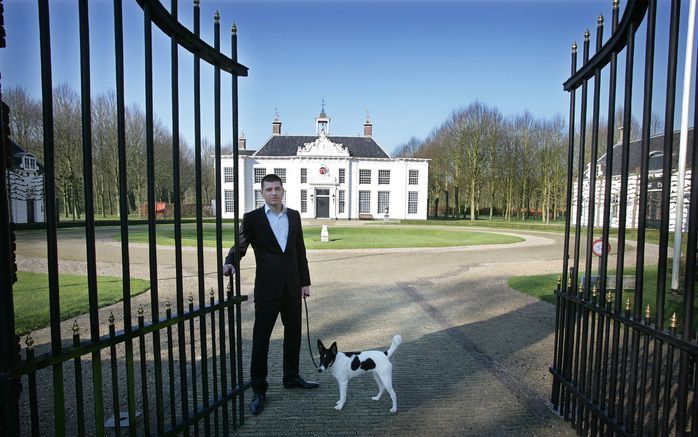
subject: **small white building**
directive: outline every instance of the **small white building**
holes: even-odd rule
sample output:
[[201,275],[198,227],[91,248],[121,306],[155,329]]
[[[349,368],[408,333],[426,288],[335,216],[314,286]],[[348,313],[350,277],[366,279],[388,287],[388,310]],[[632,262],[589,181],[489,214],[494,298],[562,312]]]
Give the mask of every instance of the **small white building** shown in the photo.
[[[641,140],[631,140],[629,146],[628,169],[628,194],[626,199],[620,199],[621,180],[622,136],[613,148],[613,169],[607,169],[605,152],[597,161],[596,170],[594,227],[602,227],[606,177],[611,176],[610,226],[614,228],[619,227],[621,203],[626,202],[626,213],[625,222],[627,228],[637,228],[639,221],[639,211],[641,148],[642,144]],[[660,228],[662,202],[663,160],[664,134],[650,137],[649,146],[647,197],[647,213],[646,222],[648,228]],[[672,141],[672,169],[669,208],[669,231],[674,232],[678,189],[678,168],[680,131],[674,131]],[[688,217],[690,199],[692,146],[694,129],[690,128],[687,133],[688,143],[684,190],[684,197],[681,202],[683,209],[683,217]],[[587,226],[588,216],[590,193],[589,183],[590,165],[587,165],[582,184],[582,211],[581,224]],[[576,224],[577,195],[577,180],[573,184],[571,224]],[[682,223],[683,231],[687,231],[688,220],[684,219]]]
[[[241,214],[263,205],[260,181],[266,174],[275,173],[283,179],[286,192],[284,202],[288,207],[298,210],[303,218],[354,219],[384,219],[386,215],[391,219],[427,219],[427,204],[428,160],[415,158],[390,158],[372,137],[372,124],[368,116],[364,122],[364,136],[330,136],[330,118],[323,110],[315,119],[315,136],[281,135],[281,123],[277,113],[272,124],[272,135],[257,151],[247,150],[245,138],[240,138],[239,147],[240,190],[239,197]],[[223,179],[221,197],[223,201],[223,218],[233,218],[234,212],[233,155],[222,156]]]
[[44,179],[43,171],[35,155],[28,152],[12,141],[7,141],[5,146],[11,148],[12,164],[6,170],[6,178],[8,194],[10,203],[11,221],[15,223],[31,223],[44,221],[44,193],[43,189]]

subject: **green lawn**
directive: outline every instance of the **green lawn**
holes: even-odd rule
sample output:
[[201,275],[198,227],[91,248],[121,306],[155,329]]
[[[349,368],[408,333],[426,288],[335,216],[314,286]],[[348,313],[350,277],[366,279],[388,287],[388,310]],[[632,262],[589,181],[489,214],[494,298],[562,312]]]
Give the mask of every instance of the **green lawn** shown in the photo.
[[[516,276],[508,278],[508,286],[521,292],[550,303],[555,304],[556,300],[553,291],[557,282],[559,274],[548,274],[546,275]],[[656,311],[657,266],[647,266],[644,271],[643,290],[643,310],[649,304],[654,318]],[[679,331],[684,312],[683,307],[683,296],[669,291],[671,280],[671,273],[669,268],[666,282],[665,305],[665,319],[667,328],[672,314],[676,313],[679,320]],[[633,292],[623,292],[623,309],[626,304],[626,299],[630,298],[632,306],[635,297]],[[694,312],[693,321],[693,330],[698,329],[698,307]],[[635,269],[627,269],[624,273],[628,275],[634,275]]]
[[[398,226],[394,227],[358,226],[354,227],[344,226],[334,226],[330,224],[328,228],[330,242],[321,243],[320,238],[321,226],[309,226],[304,229],[305,244],[307,249],[341,249],[374,248],[431,247],[462,246],[472,245],[513,243],[523,241],[520,237],[454,228],[442,229],[430,227],[418,227]],[[174,231],[172,225],[158,225],[158,244],[167,245],[174,245]],[[190,224],[182,225],[182,244],[186,246],[196,246],[196,227]],[[211,224],[204,224],[204,246],[215,247],[215,226]],[[129,241],[148,243],[148,231],[140,229],[129,233]],[[224,237],[223,246],[227,248],[233,244],[232,225],[228,224],[224,226]]]
[[[17,334],[23,334],[33,330],[45,327],[49,324],[49,310],[48,281],[47,274],[24,272],[17,272],[18,280],[13,288],[16,330]],[[87,276],[64,274],[60,274],[59,281],[61,316],[62,321],[89,311],[87,288]],[[101,308],[122,300],[122,281],[120,277],[98,276],[98,303]],[[149,289],[149,281],[138,279],[131,279],[131,295],[135,296]]]

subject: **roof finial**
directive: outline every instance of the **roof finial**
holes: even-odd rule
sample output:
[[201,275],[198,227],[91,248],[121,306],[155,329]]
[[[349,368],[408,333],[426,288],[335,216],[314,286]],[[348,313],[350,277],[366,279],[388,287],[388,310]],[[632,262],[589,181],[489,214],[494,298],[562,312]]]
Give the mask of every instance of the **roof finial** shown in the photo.
[[275,108],[275,112],[274,121],[279,121],[279,117],[278,110],[279,109]]
[[231,30],[232,34],[236,35],[237,33],[237,29],[235,21],[232,25]]

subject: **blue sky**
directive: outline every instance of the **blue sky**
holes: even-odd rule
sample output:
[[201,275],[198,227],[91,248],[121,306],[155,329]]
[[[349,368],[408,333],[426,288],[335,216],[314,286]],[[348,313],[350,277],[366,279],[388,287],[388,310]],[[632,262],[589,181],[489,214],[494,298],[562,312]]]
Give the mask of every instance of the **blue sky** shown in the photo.
[[[322,98],[330,118],[332,135],[359,135],[367,110],[374,124],[373,135],[388,153],[414,136],[422,139],[454,110],[477,100],[498,108],[507,116],[529,110],[535,117],[567,116],[569,98],[561,87],[570,71],[570,47],[573,40],[581,44],[586,27],[595,34],[597,14],[607,17],[606,36],[610,29],[611,0],[463,0],[439,1],[399,0],[365,1],[227,1],[201,0],[202,37],[213,45],[213,13],[220,10],[223,52],[230,54],[229,30],[233,21],[237,24],[239,61],[250,69],[248,78],[240,78],[240,129],[245,132],[249,148],[258,149],[270,135],[274,112],[277,107],[286,134],[313,134],[315,116],[320,112]],[[0,50],[0,70],[3,86],[23,86],[36,97],[40,96],[40,67],[36,0],[4,0],[7,48]],[[77,0],[54,0],[50,2],[54,85],[66,82],[79,91],[79,53]],[[113,8],[111,0],[90,0],[90,36],[93,95],[114,87]],[[124,0],[127,100],[143,106],[143,15],[135,0]],[[170,42],[154,29],[155,112],[164,123],[170,124]],[[181,134],[193,145],[192,57],[185,51],[180,52]],[[213,70],[202,63],[202,135],[213,141]],[[232,139],[229,96],[230,82],[223,74],[223,144]],[[179,1],[180,21],[192,29],[192,1]],[[656,68],[666,75],[666,50],[658,40]],[[665,30],[666,12],[660,7],[658,30]],[[678,84],[682,83],[683,66],[680,62]],[[161,0],[168,9],[171,1]]]

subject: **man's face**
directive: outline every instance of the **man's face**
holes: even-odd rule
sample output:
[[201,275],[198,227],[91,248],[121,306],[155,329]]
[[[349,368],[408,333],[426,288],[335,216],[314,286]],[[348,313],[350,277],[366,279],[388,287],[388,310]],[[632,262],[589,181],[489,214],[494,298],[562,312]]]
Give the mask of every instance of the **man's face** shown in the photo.
[[277,181],[270,182],[264,182],[262,186],[262,196],[266,203],[271,206],[280,206],[282,203],[284,193],[284,189],[281,183]]

